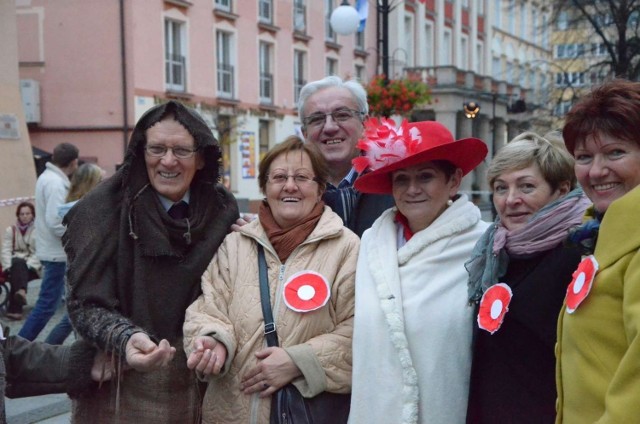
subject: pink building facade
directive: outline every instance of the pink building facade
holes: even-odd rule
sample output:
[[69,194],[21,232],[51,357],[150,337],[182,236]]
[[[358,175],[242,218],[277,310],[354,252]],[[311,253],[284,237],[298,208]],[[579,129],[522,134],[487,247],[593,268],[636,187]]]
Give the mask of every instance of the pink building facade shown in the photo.
[[[122,160],[129,132],[139,117],[153,105],[174,98],[197,108],[223,144],[226,182],[239,199],[260,200],[256,170],[261,156],[273,145],[301,130],[297,112],[297,94],[304,83],[332,75],[358,78],[364,83],[380,71],[376,27],[376,6],[382,0],[368,0],[369,10],[365,32],[347,36],[336,35],[327,22],[332,10],[342,2],[333,0],[16,0],[21,85],[32,145],[50,151],[58,142],[69,141],[79,146],[82,157],[96,162],[111,174]],[[457,138],[475,136],[487,141],[491,155],[521,130],[532,129],[543,133],[551,129],[538,115],[547,98],[550,49],[546,30],[551,11],[548,0],[534,0],[515,4],[515,0],[394,0],[392,10],[388,13],[390,77],[417,76],[430,85],[434,100],[413,113],[413,120],[434,119],[446,125]],[[463,190],[487,190],[483,165],[463,181]],[[475,120],[466,119],[462,105],[469,101],[481,102],[482,108]]]
[[270,147],[290,135],[299,133],[300,124],[297,114],[297,94],[304,84],[331,74],[365,80],[375,73],[375,28],[372,24],[360,35],[339,36],[332,32],[326,18],[339,2],[327,0],[114,0],[16,0],[20,73],[24,99],[31,99],[25,108],[32,145],[48,151],[61,142],[71,142],[79,146],[82,158],[96,162],[111,174],[122,160],[129,134],[137,119],[153,105],[171,99],[179,100],[199,110],[223,144],[225,155],[225,180],[238,197],[252,199],[261,198],[257,185],[257,169],[260,156]]

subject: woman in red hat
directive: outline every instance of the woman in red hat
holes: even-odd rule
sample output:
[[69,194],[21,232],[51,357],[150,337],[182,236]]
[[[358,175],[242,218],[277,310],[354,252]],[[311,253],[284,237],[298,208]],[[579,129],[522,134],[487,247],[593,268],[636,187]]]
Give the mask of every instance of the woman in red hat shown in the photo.
[[355,187],[363,193],[391,193],[396,206],[384,212],[362,238],[356,274],[356,299],[353,344],[353,369],[351,423],[464,423],[466,414],[471,358],[473,309],[467,305],[467,275],[464,264],[488,224],[482,221],[480,210],[465,196],[458,193],[462,178],[484,160],[488,149],[480,139],[470,138],[455,141],[450,131],[437,122],[403,122],[398,129],[392,120],[367,121],[365,135],[357,146],[366,153],[353,161],[358,172],[369,170],[356,180]]

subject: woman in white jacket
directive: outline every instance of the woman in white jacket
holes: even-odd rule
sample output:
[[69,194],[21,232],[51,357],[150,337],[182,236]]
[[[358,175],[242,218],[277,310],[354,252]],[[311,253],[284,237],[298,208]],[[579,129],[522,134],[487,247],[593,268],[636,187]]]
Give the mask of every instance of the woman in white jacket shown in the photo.
[[6,274],[11,286],[6,314],[7,318],[14,320],[22,320],[22,308],[26,303],[27,284],[30,280],[39,278],[41,265],[36,255],[35,228],[34,224],[35,216],[35,209],[32,203],[22,202],[17,206],[16,213],[17,219],[15,223],[6,228],[2,243],[2,268]]
[[393,121],[371,119],[366,124],[365,138],[357,144],[366,154],[354,160],[354,165],[359,172],[370,169],[356,180],[355,188],[364,193],[392,193],[396,206],[384,212],[362,238],[356,274],[356,300],[353,345],[353,367],[351,423],[465,423],[472,345],[471,325],[473,310],[466,302],[467,276],[464,264],[488,224],[481,221],[481,211],[463,195],[457,194],[462,178],[484,160],[487,152],[486,145],[479,139],[469,138],[456,141],[444,126],[436,122],[403,123],[397,130]]

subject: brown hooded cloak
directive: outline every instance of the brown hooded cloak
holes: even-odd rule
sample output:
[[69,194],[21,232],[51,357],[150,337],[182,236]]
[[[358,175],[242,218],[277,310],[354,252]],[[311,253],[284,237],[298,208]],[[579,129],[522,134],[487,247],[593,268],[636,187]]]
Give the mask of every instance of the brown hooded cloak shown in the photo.
[[[85,196],[64,218],[69,229],[62,238],[68,258],[68,311],[74,326],[80,336],[106,351],[113,353],[120,363],[124,362],[126,342],[134,332],[143,331],[155,340],[166,339],[178,350],[169,367],[148,374],[126,369],[114,382],[104,384],[95,397],[74,401],[73,422],[123,422],[188,423],[198,420],[200,401],[195,374],[187,368],[182,346],[182,327],[186,308],[200,295],[200,277],[239,214],[235,198],[219,184],[220,149],[208,126],[195,112],[175,101],[153,107],[137,123],[132,134],[123,165],[116,173]],[[172,115],[189,131],[205,161],[204,167],[196,173],[190,187],[190,213],[188,219],[175,220],[167,214],[148,179],[143,150],[146,143],[146,130],[168,115]]]

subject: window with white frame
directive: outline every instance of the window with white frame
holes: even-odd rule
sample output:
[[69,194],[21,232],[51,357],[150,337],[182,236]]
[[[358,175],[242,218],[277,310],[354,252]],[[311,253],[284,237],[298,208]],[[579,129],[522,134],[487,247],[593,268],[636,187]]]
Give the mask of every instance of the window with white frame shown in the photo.
[[469,54],[468,47],[468,40],[467,36],[463,35],[461,35],[460,40],[460,56],[459,54],[460,59],[459,68],[463,70],[468,70],[468,58]]
[[294,31],[299,33],[306,34],[306,0],[294,0],[293,7],[293,19]]
[[187,51],[186,44],[186,34],[185,36],[186,27],[185,23],[169,19],[165,19],[165,81],[167,90],[184,92],[186,89],[186,59],[185,54]]
[[440,65],[443,66],[452,65],[452,37],[450,29],[445,29],[443,33],[443,45],[440,51],[440,57],[441,61]]
[[362,31],[356,31],[355,36],[355,48],[358,50],[365,50],[365,32],[364,30]]
[[337,42],[337,36],[330,24],[330,18],[334,8],[333,0],[325,0],[325,40],[331,42]]
[[532,24],[531,28],[532,38],[533,43],[536,44],[538,41],[539,30],[538,29],[538,21],[539,17],[537,9],[534,7],[532,10]]
[[306,52],[299,50],[294,50],[294,100],[296,104],[298,103],[300,91],[306,83]]
[[227,12],[231,12],[232,10],[232,0],[214,0],[215,8],[219,10],[222,10]]
[[[542,31],[542,47],[546,49],[548,49],[549,45],[549,37],[550,31],[546,30]],[[548,24],[548,16],[545,14],[542,19],[542,28],[547,28]]]
[[337,75],[338,73],[338,63],[337,59],[331,58],[327,58],[326,61],[326,76]]
[[558,13],[557,21],[556,25],[558,30],[562,30],[563,31],[568,29],[568,22],[569,16],[567,11],[562,11]]
[[234,67],[232,50],[233,34],[222,31],[216,31],[216,55],[217,77],[217,93],[219,97],[234,98],[234,75],[235,71]]
[[527,82],[528,86],[527,87],[531,89],[535,89],[536,87],[535,83],[536,75],[535,70],[530,68],[528,71],[528,77]]
[[567,114],[570,110],[572,105],[572,101],[562,101],[554,107],[554,115],[559,116],[563,116]]
[[270,148],[271,142],[272,125],[272,121],[260,119],[259,122],[259,160],[262,160]]
[[407,14],[404,20],[405,46],[406,52],[404,60],[406,61],[404,65],[409,67],[414,66],[415,62],[414,55],[415,46],[414,48],[414,19],[413,15]]
[[494,0],[494,25],[498,28],[502,28],[502,0]]
[[500,57],[496,56],[492,56],[492,77],[497,80],[501,80],[503,79],[501,66],[501,61]]
[[364,83],[366,79],[366,69],[364,65],[355,64],[355,76],[358,80],[359,81]]
[[507,61],[506,66],[506,81],[510,84],[514,82],[514,65],[511,61]]
[[484,47],[483,43],[479,42],[478,42],[476,46],[476,53],[474,67],[474,71],[479,74],[484,74]]
[[476,0],[477,15],[482,16],[483,16],[485,12],[484,1],[486,0]]
[[260,95],[260,103],[273,104],[273,85],[274,82],[272,66],[273,57],[272,59],[273,45],[267,42],[260,41],[259,45],[259,49]]
[[508,30],[510,34],[515,34],[515,25],[516,21],[515,16],[515,0],[509,0],[508,21]]
[[259,21],[264,23],[271,24],[273,23],[273,0],[258,0],[258,17]]
[[425,66],[434,66],[434,52],[435,48],[434,35],[434,28],[432,22],[427,21],[425,25],[425,50],[424,48],[425,55]]
[[556,73],[556,86],[565,86],[580,87],[585,85],[586,81],[585,76],[585,72],[565,72],[561,73]]
[[520,37],[524,39],[528,39],[527,28],[528,30],[527,14],[527,10],[526,5],[524,2],[520,4]]
[[525,87],[526,83],[526,72],[524,66],[520,65],[518,68],[518,83],[520,87]]

